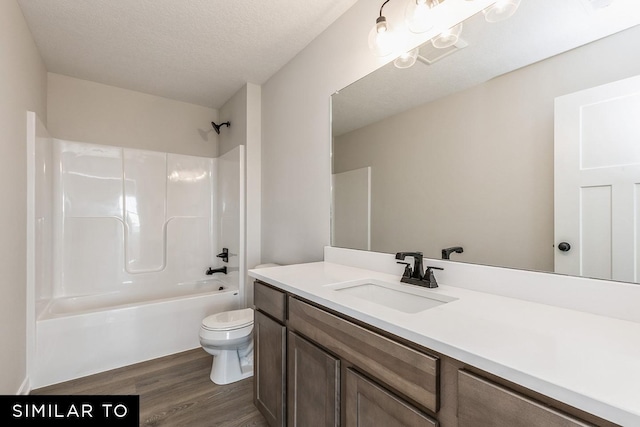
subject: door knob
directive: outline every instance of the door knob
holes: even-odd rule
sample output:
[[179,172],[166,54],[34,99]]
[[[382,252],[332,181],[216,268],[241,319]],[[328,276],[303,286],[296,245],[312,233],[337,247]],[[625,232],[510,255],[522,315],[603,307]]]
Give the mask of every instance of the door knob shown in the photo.
[[571,245],[567,242],[562,242],[558,244],[558,249],[563,252],[567,252],[571,249]]

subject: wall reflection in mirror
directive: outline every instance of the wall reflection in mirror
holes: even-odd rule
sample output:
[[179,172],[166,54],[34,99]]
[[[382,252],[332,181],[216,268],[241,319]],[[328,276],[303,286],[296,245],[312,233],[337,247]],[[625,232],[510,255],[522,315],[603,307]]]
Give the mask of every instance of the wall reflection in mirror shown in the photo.
[[[559,252],[554,220],[554,137],[558,124],[554,118],[554,99],[640,74],[640,12],[636,1],[615,0],[610,6],[595,11],[587,0],[523,0],[516,14],[508,20],[488,25],[481,13],[464,22],[464,31],[458,44],[443,52],[426,43],[419,49],[418,60],[411,67],[399,69],[391,63],[332,95],[332,175],[333,179],[332,246],[392,253],[404,250],[422,251],[428,258],[440,258],[444,248],[463,247],[463,252],[450,252],[450,260],[578,275],[587,270],[559,271],[557,256],[576,256],[576,251]],[[583,273],[595,277],[637,282],[636,277],[609,276],[605,273]],[[640,258],[636,251],[633,270],[638,270]],[[633,231],[640,227],[637,215]],[[616,246],[615,237],[611,237],[610,246]],[[556,182],[563,174],[556,172]]]

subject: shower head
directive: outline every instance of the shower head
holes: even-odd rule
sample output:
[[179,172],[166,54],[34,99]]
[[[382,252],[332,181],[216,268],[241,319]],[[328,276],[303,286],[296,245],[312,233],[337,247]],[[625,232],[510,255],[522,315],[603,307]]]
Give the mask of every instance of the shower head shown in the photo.
[[220,134],[220,129],[223,125],[224,126],[230,127],[230,122],[228,121],[220,124],[216,124],[216,123],[212,121],[211,123],[213,127],[213,128],[217,134]]

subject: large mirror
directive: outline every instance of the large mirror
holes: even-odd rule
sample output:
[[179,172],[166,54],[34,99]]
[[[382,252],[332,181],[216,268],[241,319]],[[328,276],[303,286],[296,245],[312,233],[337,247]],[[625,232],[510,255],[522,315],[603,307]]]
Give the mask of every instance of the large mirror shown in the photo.
[[[398,68],[391,63],[332,95],[332,245],[381,252],[420,250],[429,258],[442,258],[444,248],[461,247],[463,252],[450,252],[451,260],[531,270],[555,272],[559,251],[554,232],[554,102],[555,98],[640,74],[640,14],[635,0],[615,0],[607,7],[598,10],[592,5],[604,3],[587,0],[523,0],[516,14],[506,21],[489,24],[481,13],[465,21],[460,42],[446,50],[437,50],[428,42],[420,48],[418,59],[410,68]],[[592,277],[629,281],[635,280],[588,273]],[[638,268],[640,255],[635,255]]]

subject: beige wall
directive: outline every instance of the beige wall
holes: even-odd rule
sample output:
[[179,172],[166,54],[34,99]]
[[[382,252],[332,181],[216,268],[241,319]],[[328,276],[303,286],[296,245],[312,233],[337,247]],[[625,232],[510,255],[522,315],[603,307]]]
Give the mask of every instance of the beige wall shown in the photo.
[[47,128],[54,138],[93,143],[200,156],[218,157],[218,135],[213,131],[210,122],[218,120],[218,111],[214,109],[70,77],[49,72],[47,105],[48,113]]
[[336,138],[333,151],[334,173],[372,166],[372,251],[395,252],[401,250],[422,250],[427,257],[439,258],[441,248],[463,245],[465,253],[452,255],[452,259],[496,265],[553,272],[553,189],[554,97],[640,74],[640,56],[627,53],[640,51],[640,26],[499,77],[470,89],[413,109]]
[[231,127],[225,126],[221,128],[219,138],[219,155],[222,155],[240,145],[245,145],[247,136],[247,86],[245,85],[228,100],[219,110],[219,120],[215,123],[231,122]]
[[26,110],[35,111],[42,119],[46,120],[46,70],[19,8],[14,0],[0,1],[0,182],[3,208],[0,212],[1,239],[0,244],[0,269],[2,276],[0,283],[0,376],[0,394],[13,394],[19,391],[26,377],[26,127]]
[[[330,243],[330,116],[330,94],[369,73],[383,63],[374,57],[354,34],[367,34],[371,26],[371,17],[378,13],[379,5],[367,0],[360,0],[350,9],[267,82],[262,89],[262,260],[284,264],[288,264],[322,260],[324,247]],[[394,6],[392,1],[384,11],[389,11]]]
[[[360,0],[267,82],[262,89],[262,259],[284,264],[322,260],[324,246],[330,244],[330,95],[379,67],[386,60],[372,56],[367,46],[366,38],[382,3]],[[476,0],[472,2],[443,2],[442,7],[452,12],[441,16],[453,25],[486,7],[491,1]],[[391,2],[384,8],[388,20],[403,19],[404,2]],[[428,32],[410,36],[403,47],[412,48],[432,38],[438,30],[434,28]],[[448,22],[440,21],[446,28]]]

